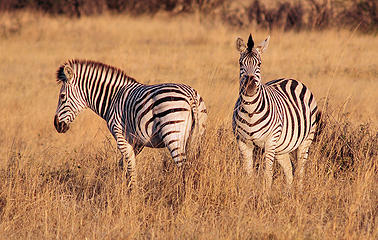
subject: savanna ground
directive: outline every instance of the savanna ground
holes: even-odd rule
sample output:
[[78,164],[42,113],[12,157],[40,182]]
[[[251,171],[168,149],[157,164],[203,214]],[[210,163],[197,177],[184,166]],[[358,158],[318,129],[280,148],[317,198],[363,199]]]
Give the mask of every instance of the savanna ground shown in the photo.
[[[233,45],[237,36],[246,38],[251,31],[257,42],[262,41],[268,33],[251,27],[236,29],[202,20],[197,16],[167,18],[163,16],[150,17],[103,16],[74,19],[63,17],[49,17],[37,14],[23,13],[17,15],[22,27],[2,33],[0,41],[0,239],[259,239],[378,239],[377,221],[378,199],[377,177],[377,139],[378,103],[377,98],[378,40],[376,36],[340,30],[290,32],[272,31],[270,45],[263,58],[262,75],[265,81],[281,77],[291,77],[301,80],[312,90],[323,113],[323,120],[326,124],[316,142],[312,146],[303,190],[286,191],[283,173],[277,165],[272,189],[269,194],[263,189],[261,169],[249,179],[241,167],[231,128],[231,115],[238,92],[238,53]],[[59,87],[55,81],[58,66],[70,58],[83,58],[101,61],[121,68],[142,83],[179,82],[189,84],[199,91],[206,102],[209,113],[208,131],[200,157],[189,162],[186,171],[186,186],[182,184],[180,172],[172,162],[167,150],[144,149],[137,158],[138,188],[130,193],[116,163],[120,156],[104,121],[88,110],[80,114],[66,134],[58,134],[53,125]],[[0,21],[12,21],[12,15],[3,14]],[[262,162],[259,154],[257,164]]]

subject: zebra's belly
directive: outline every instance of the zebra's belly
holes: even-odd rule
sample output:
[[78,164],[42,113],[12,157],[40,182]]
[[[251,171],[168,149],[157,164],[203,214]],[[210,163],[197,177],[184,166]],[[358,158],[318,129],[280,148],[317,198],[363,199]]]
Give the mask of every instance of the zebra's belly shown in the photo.
[[163,140],[159,135],[155,135],[153,136],[148,140],[150,141],[145,141],[145,145],[146,147],[155,148],[164,148],[165,146],[165,144]]
[[129,134],[127,142],[128,141],[131,145],[140,146],[154,148],[164,148],[165,146],[164,142],[159,135],[145,136],[144,136],[140,134]]
[[268,141],[269,137],[269,133],[263,134],[263,132],[259,132],[253,133],[253,130],[249,130],[244,128],[241,127],[243,126],[236,126],[235,132],[238,136],[240,138],[245,142],[251,144],[253,144],[261,148],[263,148],[265,147],[265,143]]
[[[242,134],[238,134],[243,140],[244,142],[252,144],[252,143],[258,147],[264,149],[267,142],[271,140],[271,136],[267,135],[263,135],[255,134],[251,136],[250,135]],[[277,146],[275,150],[276,155],[277,154],[284,154],[289,153],[297,149],[298,147],[302,142],[297,142],[296,144],[291,142],[283,141],[283,143],[278,145]]]
[[133,139],[132,140],[133,142],[139,145],[141,145],[145,147],[156,148],[164,148],[165,146],[164,142],[159,133],[159,132],[152,133],[151,134],[152,130],[148,131],[139,131],[135,134],[131,134],[134,135],[129,137]]
[[[268,127],[261,129],[258,131],[254,128],[248,128],[244,125],[238,126],[237,122],[234,119],[234,133],[246,143],[253,144],[261,148],[265,148],[266,143],[269,141],[273,141],[273,135],[278,136],[273,131],[273,129],[276,129],[275,124]],[[275,154],[284,154],[289,153],[297,149],[300,144],[302,143],[306,136],[301,135],[301,137],[295,136],[288,136],[289,133],[284,134],[286,130],[284,129],[275,141],[277,145],[275,149]]]
[[297,149],[301,143],[302,143],[304,138],[303,137],[293,140],[282,134],[281,135],[277,141],[276,154],[284,154],[289,153]]
[[267,138],[255,138],[251,140],[250,141],[254,143],[254,145],[258,146],[258,147],[263,149],[265,148],[265,144],[267,140]]

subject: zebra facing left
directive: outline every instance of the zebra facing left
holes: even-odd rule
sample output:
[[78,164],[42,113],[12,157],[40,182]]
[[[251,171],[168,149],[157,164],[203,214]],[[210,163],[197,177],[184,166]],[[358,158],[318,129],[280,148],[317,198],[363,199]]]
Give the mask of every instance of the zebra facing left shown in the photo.
[[55,128],[60,133],[65,133],[69,128],[70,124],[83,109],[89,108],[105,120],[110,131],[117,143],[118,148],[122,155],[119,165],[123,168],[123,158],[127,163],[127,172],[131,179],[130,185],[136,181],[135,157],[145,147],[158,148],[167,147],[174,162],[180,167],[185,161],[188,145],[198,145],[201,137],[204,133],[207,119],[207,110],[203,100],[196,90],[187,85],[170,83],[153,85],[145,85],[126,75],[124,71],[112,66],[98,62],[86,60],[70,60],[59,67],[57,74],[57,82],[62,83],[56,113],[54,119]]

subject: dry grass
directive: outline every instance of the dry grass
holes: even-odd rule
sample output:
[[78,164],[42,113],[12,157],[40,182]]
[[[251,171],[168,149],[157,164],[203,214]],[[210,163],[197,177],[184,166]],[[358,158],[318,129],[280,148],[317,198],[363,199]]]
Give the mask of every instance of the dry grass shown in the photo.
[[[254,239],[377,239],[377,204],[378,200],[377,177],[377,131],[378,109],[377,95],[378,37],[342,31],[304,32],[272,32],[269,48],[263,59],[263,78],[268,80],[280,77],[292,77],[303,81],[314,93],[324,114],[327,125],[311,150],[304,189],[286,192],[282,171],[277,166],[272,190],[268,195],[261,186],[262,174],[248,179],[240,167],[237,151],[231,130],[231,115],[238,88],[238,54],[233,44],[237,36],[246,37],[251,30],[258,42],[268,34],[248,29],[238,32],[220,25],[202,22],[196,17],[169,19],[163,17],[149,18],[132,18],[117,16],[85,17],[76,21],[66,18],[52,18],[24,13],[17,15],[1,15],[0,21],[12,23],[16,18],[19,28],[0,37],[0,239],[9,239]],[[119,155],[104,122],[88,110],[78,117],[69,132],[64,135],[56,133],[53,122],[59,88],[55,82],[55,73],[58,66],[68,58],[84,58],[102,61],[120,67],[142,83],[179,82],[190,84],[198,90],[206,101],[210,116],[207,137],[199,159],[192,160],[186,170],[186,186],[182,185],[180,173],[171,161],[167,151],[146,149],[137,158],[139,188],[130,194],[116,164]]]

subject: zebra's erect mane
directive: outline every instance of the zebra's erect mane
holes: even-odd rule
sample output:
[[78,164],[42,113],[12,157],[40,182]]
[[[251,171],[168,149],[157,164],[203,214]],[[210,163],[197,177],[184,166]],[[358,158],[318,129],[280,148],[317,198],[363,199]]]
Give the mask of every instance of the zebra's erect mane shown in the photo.
[[96,69],[102,68],[105,70],[109,69],[113,72],[121,73],[121,75],[125,76],[125,80],[126,78],[128,82],[137,82],[135,79],[129,76],[122,70],[116,67],[103,63],[91,60],[90,60],[70,59],[72,60],[69,60],[65,63],[61,65],[57,71],[57,80],[56,80],[58,84],[60,83],[67,82],[67,78],[64,72],[64,68],[68,65],[72,68],[76,65],[82,65],[80,66],[86,65],[92,68],[98,68]]
[[251,52],[254,46],[254,42],[252,38],[252,36],[250,33],[247,44],[247,48],[248,52]]

